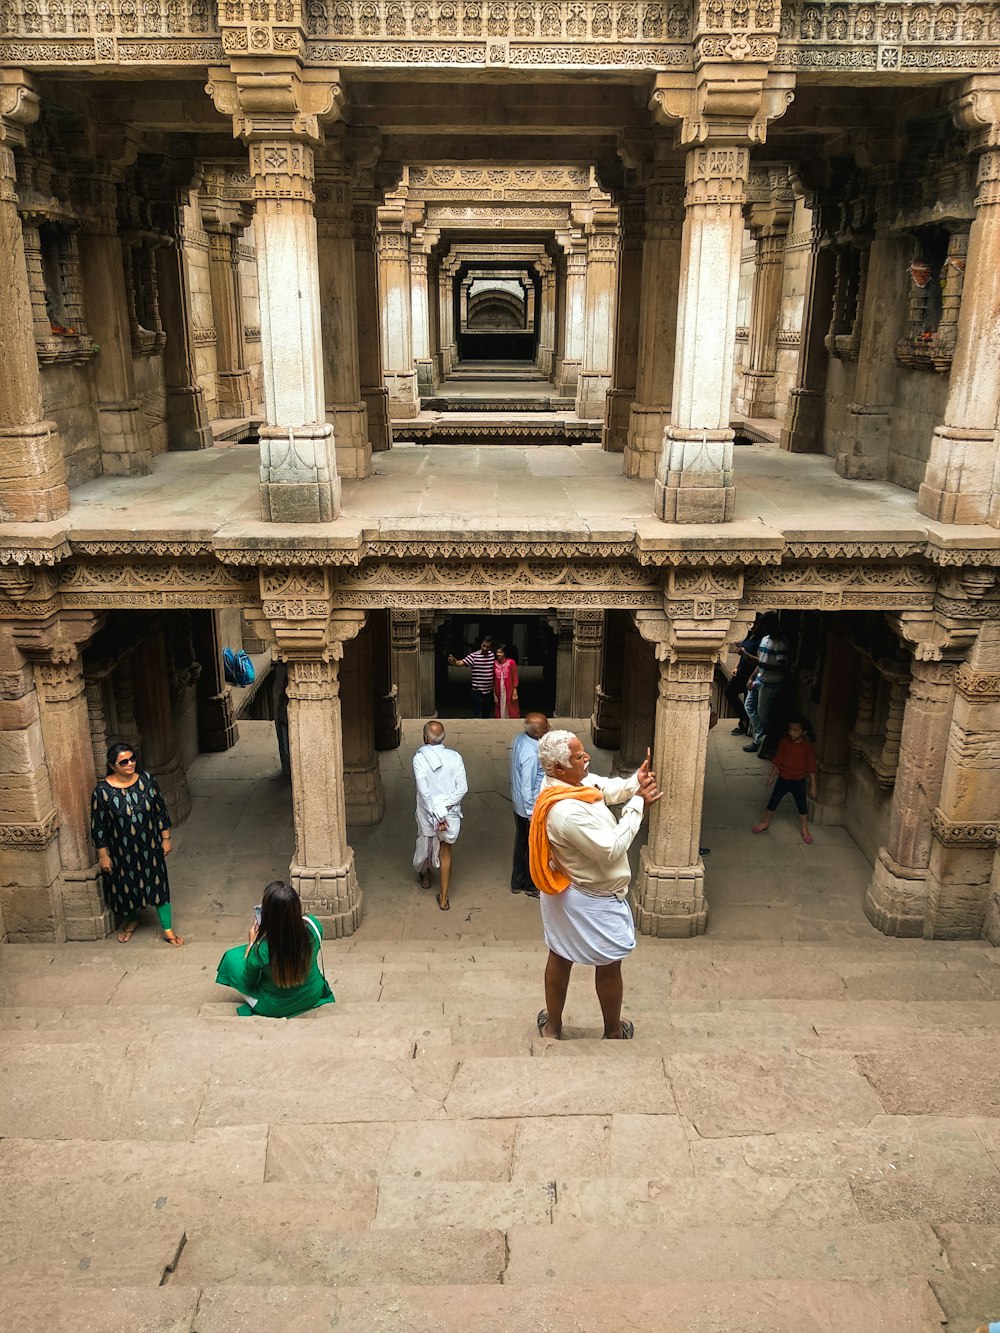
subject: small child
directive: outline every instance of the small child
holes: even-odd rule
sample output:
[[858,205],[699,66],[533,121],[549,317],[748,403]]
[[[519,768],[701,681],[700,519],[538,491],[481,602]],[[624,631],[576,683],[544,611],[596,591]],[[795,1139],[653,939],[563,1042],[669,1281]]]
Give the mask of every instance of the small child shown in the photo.
[[809,785],[809,796],[816,799],[816,762],[812,742],[815,738],[808,722],[800,717],[789,721],[786,735],[780,742],[774,758],[768,784],[774,783],[774,789],[761,820],[751,831],[756,834],[768,831],[771,816],[786,793],[792,793],[800,818],[802,840],[809,845],[814,841],[808,825],[808,810],[806,797],[807,777]]

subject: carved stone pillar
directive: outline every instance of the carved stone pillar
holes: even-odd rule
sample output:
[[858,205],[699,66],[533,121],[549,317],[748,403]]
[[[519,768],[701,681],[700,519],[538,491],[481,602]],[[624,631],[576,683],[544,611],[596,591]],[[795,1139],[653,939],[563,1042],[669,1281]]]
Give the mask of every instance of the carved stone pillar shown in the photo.
[[777,359],[777,333],[780,321],[785,245],[794,207],[794,199],[788,179],[788,168],[775,167],[760,173],[763,178],[760,188],[768,195],[767,200],[754,203],[749,207],[747,221],[755,245],[755,269],[750,318],[747,361],[743,376],[740,408],[749,417],[774,417]]
[[932,819],[940,798],[955,701],[955,683],[961,660],[963,640],[952,641],[932,623],[913,615],[901,615],[896,622],[898,634],[914,646],[910,685],[903,713],[887,844],[879,850],[865,904],[865,913],[878,930],[893,936],[922,936],[927,915],[928,869],[932,845]]
[[207,171],[201,187],[200,200],[202,218],[209,242],[209,272],[213,319],[216,336],[217,392],[220,415],[225,418],[248,418],[253,412],[251,374],[246,364],[243,305],[240,277],[239,245],[241,236],[252,220],[252,212],[246,204],[226,197],[226,171],[221,167]]
[[437,675],[436,634],[445,618],[432,612],[423,611],[418,613],[419,623],[419,710],[416,716],[431,717],[437,715]]
[[617,282],[621,238],[619,233],[617,208],[595,209],[588,225],[585,297],[585,321],[583,354],[577,389],[576,412],[581,418],[604,419],[606,394],[610,387],[614,344]]
[[168,685],[167,665],[163,630],[155,630],[138,644],[132,655],[136,718],[142,735],[141,758],[143,767],[156,778],[175,826],[183,822],[190,812],[191,804],[186,775],[177,740]]
[[971,132],[973,149],[980,151],[976,216],[970,229],[967,263],[944,421],[933,432],[930,456],[918,497],[919,512],[944,522],[1000,524],[1000,480],[997,427],[1000,410],[1000,359],[996,354],[996,331],[1000,322],[1000,180],[1000,75],[978,75],[966,80],[953,112],[959,126]]
[[343,751],[346,822],[368,825],[379,823],[384,812],[385,801],[375,742],[374,703],[372,685],[373,669],[372,638],[367,624],[356,637],[345,642],[340,672],[341,711],[343,726]]
[[400,718],[412,718],[424,715],[421,679],[421,669],[420,612],[392,610],[390,616],[392,671],[398,693],[398,705]]
[[158,247],[156,251],[157,281],[162,322],[166,337],[163,354],[166,385],[167,437],[170,450],[195,450],[210,447],[213,442],[204,391],[198,381],[194,340],[190,282],[183,224],[184,211],[174,198],[169,209],[174,242],[172,246]]
[[231,689],[225,680],[222,656],[224,647],[219,634],[219,613],[211,610],[192,611],[193,647],[201,669],[197,679],[198,746],[200,751],[212,753],[225,751],[235,745],[239,735],[234,713]]
[[1000,772],[994,759],[1000,745],[1000,620],[985,622],[968,657],[955,676],[956,700],[946,747],[939,802],[931,817],[932,840],[927,875],[927,910],[922,934],[929,939],[979,938],[984,926],[997,834],[997,813],[1000,808]]
[[565,613],[548,617],[549,624],[557,636],[555,702],[554,710],[558,717],[574,717],[572,710],[574,702],[573,675],[574,660],[573,656],[574,622],[572,613]]
[[600,748],[617,751],[621,742],[621,719],[626,627],[633,623],[627,612],[611,611],[605,613],[602,640],[602,663],[592,723],[593,743]]
[[415,232],[411,245],[411,305],[413,348],[413,363],[418,397],[432,395],[434,390],[434,378],[430,339],[430,306],[428,276],[428,257],[431,249],[439,237],[439,232],[433,229],[420,228]]
[[413,365],[410,236],[411,225],[401,205],[393,204],[378,209],[378,250],[384,381],[388,390],[389,412],[392,419],[413,419],[419,412],[416,376]]
[[620,735],[618,752],[615,759],[616,768],[631,771],[641,763],[652,744],[654,735],[658,674],[655,650],[641,635],[630,616],[625,625],[623,646],[620,709]]
[[372,198],[360,198],[355,187],[352,213],[356,283],[356,308],[360,387],[361,398],[366,408],[368,436],[372,452],[382,452],[391,448],[392,436],[388,403],[388,390],[382,380],[382,350],[378,267],[376,249],[376,231],[377,205]]
[[[24,144],[24,129],[38,118],[39,99],[28,76],[16,70],[0,71],[0,290],[3,294],[4,315],[0,318],[0,519],[13,522],[48,521],[67,512],[69,504],[63,448],[55,424],[43,419],[31,297],[15,185],[14,146]],[[44,334],[50,334],[46,320]]]
[[342,477],[365,478],[372,472],[366,403],[362,399],[358,335],[358,306],[349,172],[344,157],[344,147],[340,139],[327,143],[323,165],[317,169],[317,227],[320,243],[318,260],[324,365],[324,391],[327,421],[333,426],[337,474]]
[[906,302],[907,266],[907,242],[891,229],[898,205],[895,187],[897,167],[883,167],[876,174],[875,233],[868,250],[862,304],[859,309],[860,337],[855,385],[856,401],[850,404],[845,433],[847,446],[836,458],[836,470],[840,476],[866,480],[880,480],[888,477],[888,460],[894,395],[898,374],[895,352],[899,329],[897,315]]
[[92,366],[102,470],[106,475],[131,476],[148,474],[152,466],[152,454],[142,406],[137,396],[132,352],[132,326],[122,244],[117,217],[117,188],[127,166],[136,160],[138,142],[115,127],[100,135],[93,172],[80,180],[81,191],[87,202],[79,239],[83,284],[90,332],[99,349]]
[[833,250],[820,244],[821,211],[817,205],[813,207],[813,228],[811,237],[796,382],[789,395],[789,406],[780,437],[781,447],[793,453],[822,453],[825,410],[825,390],[828,360],[824,339],[830,324],[836,263]]
[[397,688],[393,680],[390,629],[390,612],[386,610],[367,612],[372,648],[372,685],[374,713],[375,747],[379,752],[397,748],[401,742],[401,730]]
[[643,933],[666,937],[685,937],[705,932],[708,906],[704,890],[704,866],[699,852],[712,685],[717,657],[731,634],[733,620],[739,613],[743,587],[743,576],[726,571],[694,570],[670,572],[666,600],[667,613],[636,612],[636,624],[641,634],[655,646],[658,685],[652,759],[663,799],[651,808],[648,843],[642,850],[635,890],[637,924]]
[[554,347],[555,323],[556,273],[553,261],[547,257],[537,261],[536,266],[540,275],[540,297],[537,309],[538,336],[538,345],[535,361],[540,371],[549,378],[553,375],[555,351]]
[[587,718],[592,716],[595,710],[604,636],[604,611],[575,611],[573,619],[573,695],[570,715],[574,718]]
[[[705,63],[695,74],[659,75],[651,106],[660,123],[679,122],[679,142],[691,145],[685,159],[685,204],[671,422],[665,436],[655,484],[654,512],[668,522],[723,522],[732,517],[735,500],[730,402],[735,360],[735,332],[746,181],[749,173],[749,144],[763,142],[768,120],[782,113],[791,99],[789,76],[766,74],[766,67]],[[704,36],[704,42],[725,40],[716,33]]]
[[654,479],[670,415],[677,319],[677,307],[684,192],[682,170],[668,155],[668,146],[661,134],[656,143],[646,194],[645,231],[642,260],[639,342],[635,401],[631,406],[624,466],[626,475]]
[[621,245],[617,269],[616,318],[613,325],[613,363],[611,383],[606,395],[605,412],[602,445],[606,451],[624,453],[627,442],[630,414],[636,394],[642,285],[644,192],[640,188],[632,187],[624,191],[620,205],[621,229]]
[[557,233],[557,239],[565,254],[565,276],[564,317],[560,352],[557,363],[556,385],[559,395],[568,397],[576,395],[584,351],[587,265],[587,243],[583,235],[576,231]]
[[815,824],[842,825],[845,821],[850,753],[848,739],[852,719],[850,715],[851,701],[856,682],[857,655],[845,637],[832,631],[827,631],[823,655],[821,692],[816,723],[817,797],[811,807],[811,819]]
[[7,626],[0,630],[0,826],[0,910],[8,940],[13,942],[62,941],[67,937],[60,885],[59,815],[52,792],[33,670],[15,646],[12,630]]
[[261,508],[265,520],[294,523],[329,521],[340,513],[340,481],[336,470],[333,429],[326,420],[314,190],[314,145],[321,140],[320,117],[337,118],[343,99],[337,71],[301,69],[293,58],[269,58],[266,80],[253,70],[210,69],[208,89],[220,111],[233,116],[235,134],[249,144],[261,326],[261,340],[266,423],[260,428]]

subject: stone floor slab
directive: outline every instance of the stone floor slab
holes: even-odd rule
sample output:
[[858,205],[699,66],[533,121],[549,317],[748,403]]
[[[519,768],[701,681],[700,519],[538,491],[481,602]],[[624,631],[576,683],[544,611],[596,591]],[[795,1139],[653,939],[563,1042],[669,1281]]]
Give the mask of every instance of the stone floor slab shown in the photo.
[[7,1333],[70,1333],[153,1333],[190,1333],[195,1328],[200,1292],[198,1288],[171,1285],[159,1288],[133,1287],[120,1283],[113,1289],[98,1291],[76,1287],[58,1287],[53,1283],[23,1286],[12,1282],[0,1290],[0,1324]]
[[448,1117],[470,1119],[565,1115],[606,1115],[624,1111],[654,1114],[674,1112],[676,1106],[660,1060],[633,1056],[629,1059],[582,1061],[534,1059],[466,1060],[459,1068],[445,1104]]

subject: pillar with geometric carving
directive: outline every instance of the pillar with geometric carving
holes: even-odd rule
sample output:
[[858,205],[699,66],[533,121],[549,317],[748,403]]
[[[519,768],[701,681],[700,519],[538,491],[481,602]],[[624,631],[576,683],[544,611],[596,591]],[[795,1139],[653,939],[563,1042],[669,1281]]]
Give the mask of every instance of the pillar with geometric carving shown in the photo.
[[787,166],[774,166],[764,170],[751,172],[747,193],[753,201],[747,211],[747,222],[754,244],[754,275],[746,366],[744,370],[738,408],[749,417],[773,417],[775,413],[777,354],[777,334],[780,321],[785,244],[794,208],[794,200]]
[[654,143],[654,160],[648,167],[642,262],[639,341],[635,400],[631,407],[625,456],[625,474],[651,479],[655,476],[663,445],[664,431],[669,423],[673,379],[681,240],[684,206],[683,170],[669,151],[670,147],[661,131]]
[[160,308],[166,339],[163,354],[166,389],[167,437],[170,450],[195,450],[210,447],[213,441],[204,389],[198,381],[189,265],[190,257],[185,241],[184,219],[189,195],[183,190],[179,200],[176,192],[164,210],[175,244],[157,248],[155,257]]
[[0,319],[0,518],[9,521],[48,521],[65,513],[70,505],[63,448],[54,423],[44,421],[34,332],[31,297],[15,183],[14,145],[23,145],[25,128],[38,118],[39,99],[29,78],[17,70],[0,71],[0,289],[3,293],[4,314]]
[[244,332],[243,301],[241,292],[239,246],[240,238],[253,219],[253,210],[246,202],[231,199],[226,192],[227,180],[225,170],[208,168],[200,189],[201,214],[208,237],[209,271],[213,320],[216,336],[217,392],[220,415],[225,418],[247,418],[253,413],[251,375],[246,363]]
[[535,267],[540,277],[540,299],[537,307],[536,320],[538,339],[535,363],[544,376],[551,377],[553,373],[554,358],[556,276],[554,262],[550,257],[544,256],[535,262]]
[[377,238],[384,382],[388,391],[389,412],[392,419],[411,419],[419,413],[416,374],[413,363],[411,273],[410,245],[412,225],[403,206],[396,202],[379,207]]
[[1000,820],[1000,770],[995,759],[1000,749],[1000,620],[989,620],[983,625],[967,660],[955,673],[955,705],[946,747],[939,802],[931,817],[932,838],[927,877],[927,908],[923,938],[979,938],[983,929]]
[[604,420],[607,392],[610,387],[614,347],[617,288],[621,238],[617,207],[595,207],[587,226],[587,263],[585,289],[585,321],[582,359],[577,387],[576,413],[583,418]]
[[400,718],[412,718],[421,716],[423,712],[421,681],[421,644],[420,629],[421,613],[417,611],[392,609],[389,613],[392,666],[392,673],[398,692],[398,705]]
[[594,713],[602,656],[604,625],[604,612],[600,610],[583,610],[574,612],[573,645],[573,695],[570,715],[574,718],[588,718]]
[[344,642],[343,655],[339,670],[341,714],[342,718],[345,807],[348,824],[377,824],[384,813],[384,794],[375,744],[374,705],[372,686],[373,663],[371,627],[367,623],[355,637]]
[[587,240],[579,231],[575,229],[557,233],[557,240],[565,255],[565,273],[563,311],[563,325],[555,367],[555,382],[559,396],[576,397],[583,357],[586,311],[587,255]]
[[444,622],[445,616],[431,611],[422,611],[417,613],[419,618],[419,711],[414,715],[429,718],[437,715],[437,659],[436,655],[437,631]]
[[418,396],[430,396],[434,389],[430,339],[430,304],[428,278],[428,259],[430,252],[441,234],[434,228],[417,227],[412,238],[410,255],[411,273],[411,304],[413,351],[413,366],[416,377],[416,391]]
[[831,318],[835,272],[835,256],[831,247],[821,245],[823,214],[817,201],[812,201],[812,220],[796,381],[789,393],[788,409],[780,435],[781,448],[793,453],[822,453],[825,412],[825,387],[829,359],[824,340]]

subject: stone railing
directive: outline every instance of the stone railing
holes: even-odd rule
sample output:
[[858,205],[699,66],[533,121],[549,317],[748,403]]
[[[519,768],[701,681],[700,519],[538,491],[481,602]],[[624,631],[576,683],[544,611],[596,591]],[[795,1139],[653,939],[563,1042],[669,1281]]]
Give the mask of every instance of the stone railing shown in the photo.
[[[295,43],[304,31],[307,60],[314,64],[413,66],[486,66],[536,68],[670,69],[692,67],[696,4],[681,0],[0,0],[0,63],[44,67],[87,64],[200,65],[226,60],[221,26],[244,25],[250,37],[247,54],[267,54],[269,25],[282,28]],[[907,0],[762,0],[738,6],[730,0],[701,1],[703,50],[738,60],[744,58],[755,29],[772,33],[780,9],[780,33],[765,37],[759,51],[778,70],[843,70],[862,75],[925,70],[956,74],[1000,67],[1000,6],[990,0],[923,3]]]

